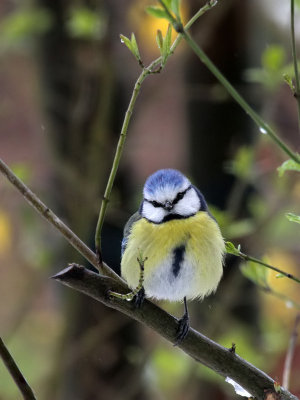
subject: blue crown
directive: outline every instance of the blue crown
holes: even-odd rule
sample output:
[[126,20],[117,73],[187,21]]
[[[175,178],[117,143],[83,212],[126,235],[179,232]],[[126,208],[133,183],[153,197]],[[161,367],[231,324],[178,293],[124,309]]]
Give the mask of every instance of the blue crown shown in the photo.
[[157,190],[165,187],[169,187],[175,190],[178,188],[182,187],[183,183],[188,180],[183,174],[176,170],[172,169],[162,169],[149,176],[145,183],[144,188],[144,193],[147,193],[153,196]]

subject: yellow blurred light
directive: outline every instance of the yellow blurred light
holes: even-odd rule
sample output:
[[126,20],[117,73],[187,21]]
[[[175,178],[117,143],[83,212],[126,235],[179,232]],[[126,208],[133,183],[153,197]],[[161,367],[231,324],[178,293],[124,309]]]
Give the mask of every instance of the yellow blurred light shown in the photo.
[[[284,277],[278,278],[278,273],[274,271],[269,270],[268,279],[268,283],[273,290],[286,296],[293,301],[300,304],[300,284]],[[283,323],[285,323],[289,325],[293,323],[295,316],[295,312],[298,310],[289,309],[289,303],[273,296],[265,296],[264,306],[265,312],[269,315],[271,314]],[[286,272],[299,277],[300,273],[296,258],[289,252],[279,249],[270,249],[267,254],[266,261],[270,264]]]
[[0,210],[0,255],[3,254],[9,250],[11,246],[12,236],[11,222],[7,214]]
[[[146,7],[150,5],[156,5],[155,2],[147,0],[136,0],[133,1],[128,13],[128,17],[129,25],[133,30],[136,35],[138,44],[141,52],[146,51],[152,54],[156,52],[159,56],[159,51],[156,42],[156,36],[157,30],[161,30],[164,37],[168,27],[169,22],[165,19],[157,18],[149,15],[145,10]],[[184,24],[187,20],[188,14],[188,9],[186,4],[181,6],[181,17]],[[172,33],[172,42],[176,38],[177,34],[173,28]]]

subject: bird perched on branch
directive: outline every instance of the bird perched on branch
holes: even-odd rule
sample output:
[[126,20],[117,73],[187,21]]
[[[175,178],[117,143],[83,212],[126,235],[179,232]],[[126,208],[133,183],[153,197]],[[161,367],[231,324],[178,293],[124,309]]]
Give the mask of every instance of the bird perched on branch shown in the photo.
[[143,191],[143,200],[139,209],[129,220],[125,226],[122,247],[121,274],[131,288],[136,288],[140,281],[140,270],[137,261],[141,253],[146,260],[143,274],[143,286],[135,298],[136,305],[140,306],[145,296],[160,300],[179,301],[183,300],[185,309],[183,317],[179,321],[176,342],[178,343],[184,339],[189,329],[189,316],[187,306],[187,299],[203,298],[215,291],[223,273],[223,261],[225,246],[218,224],[210,213],[202,193],[179,171],[171,169],[163,169],[154,173],[146,180]]

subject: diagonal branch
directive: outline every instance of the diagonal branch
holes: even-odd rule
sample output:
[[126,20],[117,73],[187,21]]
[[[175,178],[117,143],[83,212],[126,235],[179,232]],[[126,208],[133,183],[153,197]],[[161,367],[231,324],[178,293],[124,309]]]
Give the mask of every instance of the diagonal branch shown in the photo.
[[[169,341],[175,345],[175,342],[178,320],[148,300],[145,301],[141,309],[134,309],[132,302],[120,300],[114,297],[110,298],[107,294],[109,290],[120,292],[124,291],[124,287],[109,277],[104,276],[100,276],[76,264],[73,264],[52,277],[63,284],[83,293],[108,306],[119,311],[140,322],[152,329]],[[265,396],[265,391],[274,391],[274,383],[273,379],[231,351],[214,342],[197,331],[190,329],[187,336],[183,342],[177,346],[197,361],[208,367],[224,377],[229,377],[239,384],[259,400],[263,400]],[[281,400],[300,400],[289,392],[282,388],[281,395]]]
[[31,388],[22,374],[12,356],[6,347],[2,339],[0,337],[0,356],[2,359],[5,365],[23,396],[24,400],[36,400],[36,398]]
[[[71,229],[40,200],[37,195],[32,192],[13,172],[0,158],[0,171],[13,185],[23,196],[32,207],[40,214],[64,236],[66,240],[96,268],[98,268],[97,256]],[[104,263],[101,264],[102,272],[109,276],[112,276],[115,280],[121,281],[120,277]]]

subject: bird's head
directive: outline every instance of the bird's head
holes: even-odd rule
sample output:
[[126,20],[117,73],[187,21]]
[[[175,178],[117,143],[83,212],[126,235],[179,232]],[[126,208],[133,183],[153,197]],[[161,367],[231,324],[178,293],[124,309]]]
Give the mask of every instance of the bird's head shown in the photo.
[[140,210],[141,216],[154,223],[159,223],[177,218],[185,218],[193,215],[201,209],[206,207],[206,205],[202,195],[183,174],[176,170],[170,169],[162,169],[149,176],[145,183],[143,192],[144,198]]

